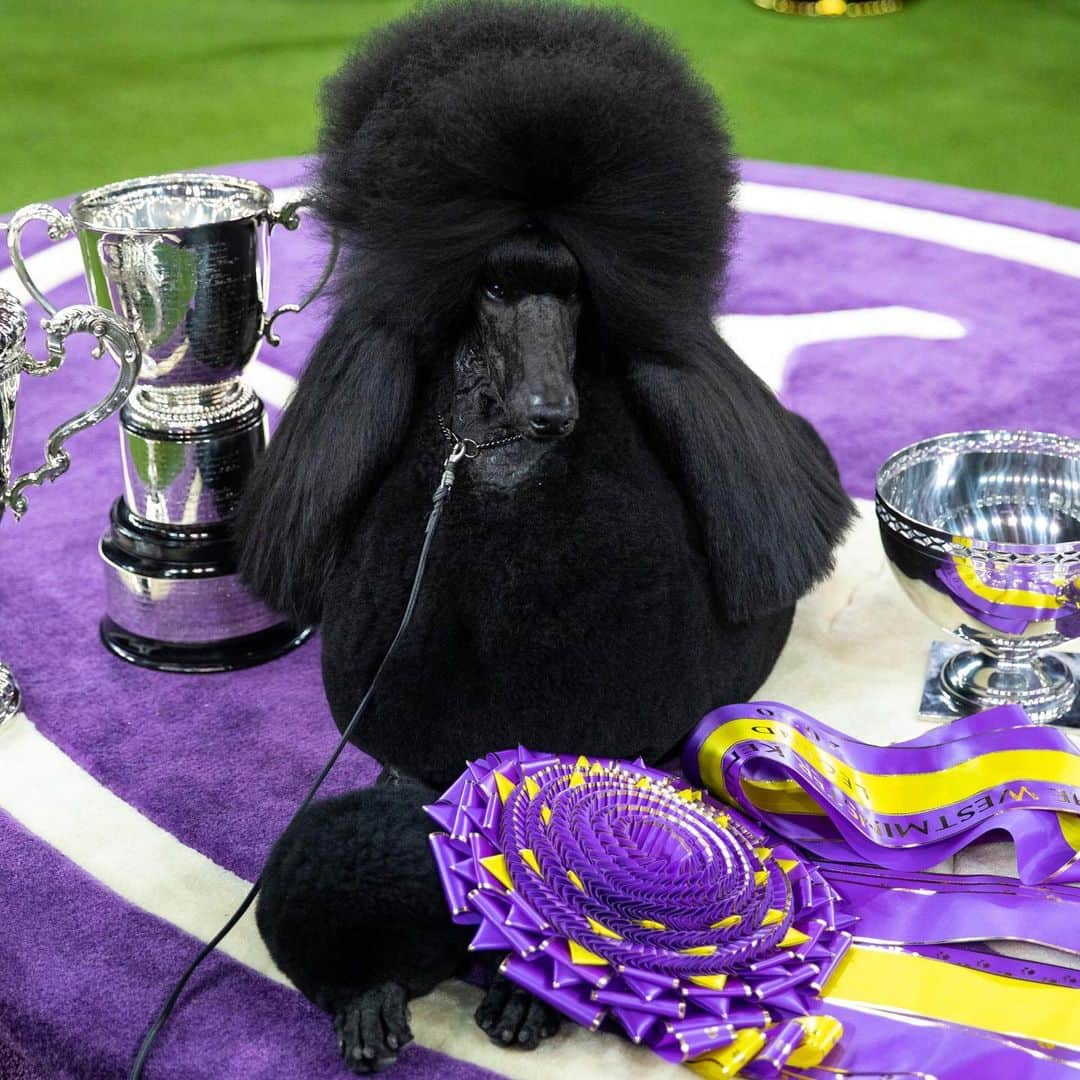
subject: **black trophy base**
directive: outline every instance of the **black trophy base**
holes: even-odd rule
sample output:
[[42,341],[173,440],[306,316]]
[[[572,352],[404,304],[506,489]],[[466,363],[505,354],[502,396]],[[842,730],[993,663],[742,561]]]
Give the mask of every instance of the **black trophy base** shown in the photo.
[[113,655],[138,666],[171,673],[204,674],[228,672],[259,665],[277,658],[304,643],[314,633],[311,627],[299,631],[290,624],[281,624],[242,637],[220,642],[196,643],[170,643],[147,638],[125,630],[107,616],[100,622],[100,636],[104,645]]
[[231,671],[266,663],[300,645],[311,636],[311,628],[301,629],[268,609],[251,594],[239,579],[230,524],[225,522],[196,526],[165,525],[136,517],[121,498],[113,505],[109,527],[100,543],[106,586],[105,613],[100,625],[100,638],[110,652],[129,663],[165,672],[199,674]]

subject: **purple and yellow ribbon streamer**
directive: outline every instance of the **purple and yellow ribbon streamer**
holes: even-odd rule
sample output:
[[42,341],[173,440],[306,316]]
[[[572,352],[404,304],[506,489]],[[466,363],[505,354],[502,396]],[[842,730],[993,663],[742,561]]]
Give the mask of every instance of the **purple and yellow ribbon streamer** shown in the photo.
[[682,761],[686,775],[822,859],[842,862],[865,861],[901,870],[926,870],[994,829],[1009,832],[1016,846],[1019,878],[1026,883],[1080,881],[1080,758],[1066,735],[1056,728],[1032,724],[1019,707],[1005,706],[959,720],[910,741],[886,747],[862,743],[778,702],[724,707],[706,716],[688,741]]

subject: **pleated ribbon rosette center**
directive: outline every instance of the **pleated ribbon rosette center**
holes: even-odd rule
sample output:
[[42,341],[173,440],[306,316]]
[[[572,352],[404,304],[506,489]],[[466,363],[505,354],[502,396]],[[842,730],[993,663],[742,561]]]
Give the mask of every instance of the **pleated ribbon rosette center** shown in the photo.
[[471,948],[508,952],[501,969],[512,979],[589,1029],[613,1023],[672,1063],[707,1058],[712,1075],[732,1074],[748,1064],[759,1075],[820,1062],[842,1033],[838,1023],[809,1009],[850,944],[852,917],[841,910],[837,894],[819,872],[787,845],[770,841],[742,815],[643,763],[534,753],[520,748],[476,761],[428,812],[443,830],[432,835],[432,846],[454,921],[478,926]]

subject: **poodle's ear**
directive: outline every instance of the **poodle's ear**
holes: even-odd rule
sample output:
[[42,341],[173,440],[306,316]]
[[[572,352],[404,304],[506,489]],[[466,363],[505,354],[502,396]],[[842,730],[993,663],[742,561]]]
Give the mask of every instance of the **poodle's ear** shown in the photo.
[[414,398],[415,362],[408,339],[361,321],[342,304],[313,351],[290,405],[258,466],[241,503],[238,525],[240,576],[267,605],[290,616],[301,626],[318,620],[321,614],[324,585],[358,512],[395,457],[409,424]]
[[716,593],[725,615],[742,623],[790,606],[833,568],[833,550],[853,517],[853,505],[844,492],[830,454],[810,424],[784,408],[772,392],[708,326],[690,340],[681,342],[678,355],[633,360],[628,371],[631,396],[659,454],[673,473],[700,528]]

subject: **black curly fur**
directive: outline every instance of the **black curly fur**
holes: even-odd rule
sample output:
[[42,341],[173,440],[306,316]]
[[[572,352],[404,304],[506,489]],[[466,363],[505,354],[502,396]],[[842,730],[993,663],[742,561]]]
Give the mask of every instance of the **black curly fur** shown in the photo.
[[[526,461],[524,449],[463,467],[437,539],[413,623],[354,741],[382,761],[438,788],[458,775],[466,758],[519,743],[549,750],[658,760],[673,748],[708,707],[752,696],[784,644],[795,601],[826,574],[852,511],[827,452],[809,424],[786,410],[715,333],[711,321],[731,230],[734,169],[717,101],[664,37],[617,10],[481,0],[426,9],[378,31],[327,85],[317,193],[318,211],[344,241],[332,317],[244,501],[241,525],[243,577],[262,598],[299,621],[322,621],[326,691],[339,727],[347,722],[393,634],[411,582],[424,516],[447,449],[434,418],[454,392],[454,357],[475,332],[476,295],[494,259],[505,272],[529,261],[524,235],[542,235],[571,256],[582,302],[574,376],[581,414],[573,433]],[[260,924],[278,961],[308,995],[328,1008],[380,984],[407,984],[413,994],[443,975],[458,942],[438,912],[440,900],[420,838],[420,796],[413,788],[395,796],[361,792],[313,809],[278,846],[260,905]],[[402,935],[383,930],[398,914],[447,933],[401,955]],[[525,467],[496,484],[491,469]],[[570,263],[551,248],[552,265]]]
[[399,451],[421,386],[462,332],[487,251],[531,221],[541,222],[575,254],[587,283],[598,348],[625,371],[642,426],[654,440],[698,522],[723,608],[736,621],[789,606],[830,569],[832,547],[848,520],[850,505],[797,426],[766,387],[715,338],[710,320],[731,231],[734,168],[716,99],[664,37],[621,11],[540,3],[481,3],[448,4],[401,20],[374,34],[327,86],[317,192],[319,213],[342,234],[345,250],[336,282],[337,310],[257,475],[244,510],[242,570],[257,592],[301,622],[319,619],[328,575],[354,534],[356,520]]
[[[412,784],[378,786],[315,803],[275,845],[264,871],[264,884],[257,908],[257,923],[278,964],[305,995],[328,1012],[337,1013],[362,991],[392,980],[401,983],[410,997],[426,993],[456,970],[470,934],[452,925],[428,848],[431,822],[420,806],[436,794]],[[381,929],[379,936],[371,934],[371,919],[377,911]],[[320,958],[315,977],[310,976],[312,956]]]

